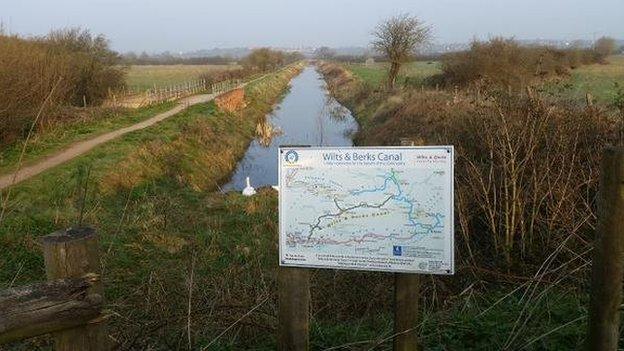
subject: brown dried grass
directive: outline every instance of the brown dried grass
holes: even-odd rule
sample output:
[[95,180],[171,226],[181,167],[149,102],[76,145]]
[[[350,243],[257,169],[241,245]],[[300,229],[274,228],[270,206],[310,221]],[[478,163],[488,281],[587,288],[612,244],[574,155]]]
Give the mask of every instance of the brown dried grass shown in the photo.
[[[593,238],[596,221],[596,202],[599,160],[604,145],[617,142],[616,117],[611,111],[594,106],[588,107],[541,99],[536,93],[520,94],[491,90],[487,93],[464,90],[454,92],[406,90],[395,96],[386,95],[375,107],[356,139],[359,145],[399,145],[402,138],[421,140],[431,145],[456,145],[456,191],[457,231],[460,236],[460,257],[467,263],[524,273],[526,268],[532,269],[541,263],[565,240],[566,247],[557,258],[563,262],[584,251]],[[361,82],[341,83],[341,74],[334,73],[341,68],[324,69],[332,87],[342,92],[342,101],[355,108],[361,101]],[[375,92],[369,90],[368,95],[375,98]]]

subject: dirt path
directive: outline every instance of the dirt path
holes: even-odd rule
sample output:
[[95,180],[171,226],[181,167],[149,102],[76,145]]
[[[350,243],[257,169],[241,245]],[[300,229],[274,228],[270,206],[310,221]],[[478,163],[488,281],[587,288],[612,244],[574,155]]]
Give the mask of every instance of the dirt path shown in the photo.
[[184,110],[189,106],[200,103],[207,102],[214,99],[217,94],[203,94],[188,97],[181,99],[179,105],[170,110],[133,125],[100,135],[91,139],[86,140],[73,143],[65,149],[58,152],[30,166],[23,167],[15,173],[4,175],[0,175],[0,190],[4,189],[41,173],[45,171],[68,161],[89,151],[95,147],[125,134],[151,126]]
[[[219,93],[195,95],[183,98],[179,100],[179,105],[170,110],[133,125],[100,135],[91,139],[86,140],[73,143],[65,149],[43,159],[30,166],[22,167],[16,172],[4,175],[0,175],[0,190],[2,190],[68,161],[89,151],[99,145],[121,136],[130,132],[146,128],[174,115],[193,105],[210,101],[219,95],[226,92],[219,92]],[[241,88],[251,83],[264,78],[266,74],[243,83],[236,88]],[[276,73],[287,68],[285,67],[273,73]]]

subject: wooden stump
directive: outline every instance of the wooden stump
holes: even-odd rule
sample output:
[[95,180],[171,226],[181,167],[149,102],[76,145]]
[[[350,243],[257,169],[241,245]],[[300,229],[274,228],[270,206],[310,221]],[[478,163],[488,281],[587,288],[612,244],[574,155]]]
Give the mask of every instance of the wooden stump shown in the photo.
[[[61,278],[78,278],[90,273],[100,274],[99,246],[96,231],[91,228],[78,228],[58,231],[43,238],[42,242],[43,247],[47,278],[52,281]],[[56,350],[65,351],[94,350],[98,351],[110,349],[106,328],[104,321],[55,333],[54,334]],[[87,294],[103,299],[103,287],[100,279],[87,290]]]

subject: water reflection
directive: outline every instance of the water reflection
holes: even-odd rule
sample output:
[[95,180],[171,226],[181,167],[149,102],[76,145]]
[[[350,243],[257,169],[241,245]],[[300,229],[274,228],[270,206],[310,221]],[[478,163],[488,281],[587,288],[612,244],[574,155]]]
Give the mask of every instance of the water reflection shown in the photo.
[[245,178],[249,176],[253,187],[276,185],[278,176],[277,172],[278,160],[277,149],[279,145],[343,146],[352,146],[352,135],[357,131],[358,125],[349,111],[329,95],[324,81],[318,72],[312,67],[307,67],[301,74],[292,80],[290,91],[275,111],[267,117],[266,121],[258,125],[256,129],[258,137],[250,145],[244,157],[238,164],[229,182],[222,187],[223,191],[240,190],[245,187]]

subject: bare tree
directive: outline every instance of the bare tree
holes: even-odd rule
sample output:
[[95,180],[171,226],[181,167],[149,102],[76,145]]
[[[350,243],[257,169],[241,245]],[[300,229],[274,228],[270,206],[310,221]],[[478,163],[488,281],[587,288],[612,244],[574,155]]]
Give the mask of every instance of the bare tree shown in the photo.
[[420,47],[429,41],[431,36],[431,27],[426,25],[416,17],[406,14],[402,14],[386,20],[379,24],[373,34],[375,38],[372,44],[375,50],[384,55],[389,59],[390,65],[387,84],[389,89],[393,89],[402,64],[406,62],[416,51]]

